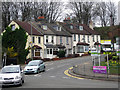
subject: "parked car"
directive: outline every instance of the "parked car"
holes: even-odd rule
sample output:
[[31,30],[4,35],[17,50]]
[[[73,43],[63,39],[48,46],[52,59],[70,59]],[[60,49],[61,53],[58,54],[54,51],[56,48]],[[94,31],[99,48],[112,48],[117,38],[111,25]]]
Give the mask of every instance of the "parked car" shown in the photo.
[[45,65],[43,61],[41,60],[33,60],[31,61],[25,66],[24,71],[25,74],[30,73],[38,73],[42,71],[45,71]]
[[0,76],[0,84],[5,86],[6,85],[21,85],[21,87],[24,82],[24,74],[22,69],[20,65],[8,65],[10,66],[5,66],[1,69]]

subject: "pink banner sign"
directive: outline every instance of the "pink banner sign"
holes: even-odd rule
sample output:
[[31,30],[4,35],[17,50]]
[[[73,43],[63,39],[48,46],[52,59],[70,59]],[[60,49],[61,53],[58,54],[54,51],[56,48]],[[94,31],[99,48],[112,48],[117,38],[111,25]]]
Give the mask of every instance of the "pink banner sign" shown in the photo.
[[107,72],[107,67],[105,66],[93,66],[93,72],[96,73],[102,73],[106,74]]

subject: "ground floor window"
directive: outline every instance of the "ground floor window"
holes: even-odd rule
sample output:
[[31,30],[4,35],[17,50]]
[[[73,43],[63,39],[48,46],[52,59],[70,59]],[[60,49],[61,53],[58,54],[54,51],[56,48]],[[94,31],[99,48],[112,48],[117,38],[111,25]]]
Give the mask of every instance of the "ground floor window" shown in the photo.
[[40,49],[35,49],[34,52],[34,56],[36,57],[40,57]]
[[77,53],[81,53],[84,52],[84,46],[82,45],[78,45],[77,48]]
[[89,51],[89,46],[85,46],[85,51]]

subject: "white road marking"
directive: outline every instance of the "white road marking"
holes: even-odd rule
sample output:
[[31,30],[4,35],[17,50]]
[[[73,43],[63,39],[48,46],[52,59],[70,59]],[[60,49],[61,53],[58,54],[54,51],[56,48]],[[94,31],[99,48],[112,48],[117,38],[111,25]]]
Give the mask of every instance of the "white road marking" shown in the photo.
[[70,77],[61,77],[65,79],[70,79]]
[[55,68],[51,68],[47,70],[45,71],[48,71],[53,69]]
[[49,76],[52,77],[57,77],[55,76]]

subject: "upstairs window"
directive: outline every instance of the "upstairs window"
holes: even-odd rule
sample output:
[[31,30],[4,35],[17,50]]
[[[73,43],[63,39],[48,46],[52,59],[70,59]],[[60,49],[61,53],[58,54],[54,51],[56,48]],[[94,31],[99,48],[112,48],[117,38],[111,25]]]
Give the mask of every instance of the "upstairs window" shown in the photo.
[[60,44],[62,44],[62,36],[60,36]]
[[89,38],[89,34],[87,37],[88,41],[88,44],[90,42]]
[[47,25],[43,25],[42,28],[43,26],[43,30],[47,30]]
[[95,42],[94,35],[92,35],[93,41],[94,42]]
[[74,41],[76,41],[76,35],[74,33]]
[[46,43],[48,43],[48,36],[46,36]]
[[40,45],[41,41],[41,38],[39,36],[38,38],[38,42]]
[[70,25],[70,29],[73,29],[73,25]]
[[35,39],[36,38],[32,37],[32,42],[35,43]]
[[83,30],[83,26],[79,26],[79,30]]
[[97,43],[99,41],[98,38],[98,34],[97,37]]
[[83,42],[85,42],[85,35],[83,35]]
[[54,43],[54,36],[52,36],[52,38],[51,42]]
[[66,39],[66,44],[69,44],[69,40],[67,36]]
[[78,42],[80,42],[80,35],[78,35]]
[[11,26],[13,32],[15,29],[15,24],[14,24],[12,25]]

